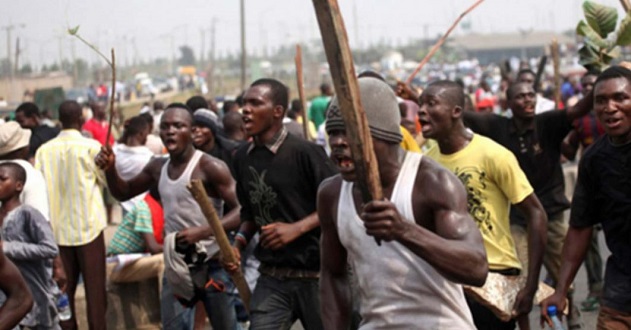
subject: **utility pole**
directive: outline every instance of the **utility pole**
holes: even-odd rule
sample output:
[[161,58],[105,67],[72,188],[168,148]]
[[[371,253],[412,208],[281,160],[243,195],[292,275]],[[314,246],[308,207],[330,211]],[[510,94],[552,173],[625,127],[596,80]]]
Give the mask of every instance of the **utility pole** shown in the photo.
[[216,50],[215,41],[216,25],[217,21],[216,17],[213,17],[210,32],[211,32],[210,41],[210,69],[208,75],[208,88],[211,95],[214,95],[214,72],[216,63],[215,58],[215,54]]
[[15,61],[13,71],[15,73],[19,72],[19,57],[21,52],[20,45],[20,41],[19,37],[17,38],[16,39],[16,44],[15,57]]
[[245,0],[240,0],[240,14],[241,36],[241,91],[245,90],[246,84],[246,65],[247,57],[246,53],[245,34]]
[[22,28],[26,25],[24,24],[12,24],[2,27],[3,30],[6,30],[7,36],[7,58],[9,70],[9,77],[13,79],[14,73],[14,69],[12,63],[12,55],[13,57],[11,46],[12,41],[11,36],[11,32],[16,28]]

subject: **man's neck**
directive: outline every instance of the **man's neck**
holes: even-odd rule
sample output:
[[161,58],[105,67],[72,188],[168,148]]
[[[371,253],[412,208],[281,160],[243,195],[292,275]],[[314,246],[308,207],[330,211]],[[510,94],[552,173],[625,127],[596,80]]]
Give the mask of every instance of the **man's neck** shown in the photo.
[[466,127],[462,126],[456,129],[452,130],[449,135],[443,138],[437,139],[439,147],[441,153],[447,155],[455,153],[465,148],[470,142],[473,138],[473,133],[465,128]]
[[260,134],[254,137],[254,140],[255,144],[260,146],[262,145],[266,145],[272,142],[277,134],[282,130],[283,126],[282,122],[278,123],[274,123],[267,131]]
[[517,132],[522,133],[532,126],[534,122],[535,118],[534,117],[526,118],[521,118],[515,117],[513,116],[512,120],[517,130]]
[[182,153],[177,154],[171,153],[170,156],[170,163],[176,165],[187,164],[191,159],[194,154],[195,150],[195,149],[191,143]]
[[395,184],[405,157],[405,151],[397,144],[390,147],[384,150],[380,150],[377,159],[381,183],[384,190],[384,196],[390,196]]
[[213,139],[211,139],[205,144],[198,149],[200,149],[205,152],[208,153],[209,153],[215,148],[216,144],[215,140]]

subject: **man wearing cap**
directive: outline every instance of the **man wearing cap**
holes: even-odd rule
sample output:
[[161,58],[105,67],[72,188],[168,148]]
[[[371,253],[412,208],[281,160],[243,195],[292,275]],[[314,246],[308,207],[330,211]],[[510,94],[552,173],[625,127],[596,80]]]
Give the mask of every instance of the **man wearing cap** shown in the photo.
[[349,261],[358,283],[361,320],[360,328],[373,329],[411,329],[420,327],[436,329],[474,329],[474,325],[460,284],[479,286],[485,282],[488,269],[485,251],[480,233],[467,211],[467,197],[463,186],[453,174],[433,161],[417,153],[405,152],[399,145],[402,138],[399,127],[400,117],[395,94],[387,84],[375,78],[362,78],[358,80],[361,99],[369,125],[385,199],[363,204],[359,187],[354,184],[358,179],[337,99],[333,100],[327,115],[326,127],[332,152],[331,157],[340,170],[340,174],[323,182],[318,193],[318,213],[322,227],[321,247],[322,251],[321,305],[325,329],[345,329],[350,324],[351,297],[346,266]]
[[51,223],[55,240],[59,246],[60,253],[68,278],[67,292],[73,317],[69,320],[60,322],[63,329],[77,329],[75,302],[75,292],[81,275],[85,285],[89,329],[106,329],[106,295],[105,280],[106,276],[104,231],[107,220],[102,192],[105,181],[103,174],[96,166],[93,161],[101,146],[99,142],[82,136],[80,131],[83,122],[81,105],[74,101],[64,101],[59,108],[59,119],[62,125],[62,132],[55,138],[41,146],[35,156],[35,167],[43,173],[49,198]]
[[217,116],[211,110],[203,109],[199,109],[194,112],[194,120],[192,129],[193,141],[194,147],[225,162],[230,168],[232,165],[232,159],[236,149],[241,145],[238,143],[222,136],[217,121]]
[[[279,81],[272,79],[259,79],[253,83],[244,95],[243,119],[246,132],[253,138],[253,142],[239,148],[235,156],[234,171],[237,178],[237,193],[242,206],[241,213],[241,225],[234,244],[238,256],[256,232],[260,232],[260,241],[253,253],[261,263],[259,270],[261,274],[255,287],[250,305],[251,329],[289,329],[298,318],[306,330],[322,329],[318,287],[320,264],[320,237],[319,222],[316,212],[316,195],[319,184],[326,178],[335,174],[336,170],[321,147],[288,133],[282,122],[289,103],[288,88]],[[231,272],[239,266],[231,264],[226,266]]]

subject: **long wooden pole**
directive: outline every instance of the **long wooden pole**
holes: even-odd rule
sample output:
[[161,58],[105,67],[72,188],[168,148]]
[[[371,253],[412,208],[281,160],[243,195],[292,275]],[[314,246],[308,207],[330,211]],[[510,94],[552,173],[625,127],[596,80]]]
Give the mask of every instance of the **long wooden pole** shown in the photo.
[[337,0],[313,0],[314,5],[330,70],[342,116],[345,124],[346,133],[352,153],[359,186],[362,193],[362,198],[364,202],[383,199],[383,195],[376,157],[374,152],[367,119],[361,103],[359,89],[346,31]]
[[[203,183],[199,180],[192,180],[187,187],[199,205],[202,211],[214,233],[214,236],[219,246],[223,259],[229,263],[237,263],[238,261],[235,256],[231,245],[215,210],[206,193]],[[236,273],[230,275],[233,280],[246,309],[249,312],[250,299],[251,295],[250,291],[242,271],[239,268]]]
[[308,120],[306,105],[306,99],[304,91],[304,80],[303,76],[302,55],[301,46],[297,43],[296,48],[295,62],[296,70],[297,86],[302,109],[303,109],[302,124],[304,132],[304,138],[310,141],[312,140],[308,127]]
[[561,87],[560,66],[559,49],[557,40],[554,38],[551,44],[551,55],[553,60],[554,76],[554,96],[555,108],[558,109],[561,103]]
[[462,13],[460,15],[447,31],[434,45],[428,53],[419,64],[413,72],[408,78],[406,82],[409,85],[412,81],[414,77],[419,73],[424,66],[446,40],[449,35],[457,25],[463,17],[476,8],[476,7],[485,0],[479,0],[476,2],[466,10]]
[[627,12],[631,11],[631,2],[628,0],[620,0],[621,4],[626,12],[629,13]]
[[115,54],[114,47],[111,50],[111,63],[110,63],[112,75],[112,79],[110,100],[109,117],[108,130],[106,136],[105,145],[109,147],[109,144],[111,133],[114,114],[114,107],[116,91],[116,73]]

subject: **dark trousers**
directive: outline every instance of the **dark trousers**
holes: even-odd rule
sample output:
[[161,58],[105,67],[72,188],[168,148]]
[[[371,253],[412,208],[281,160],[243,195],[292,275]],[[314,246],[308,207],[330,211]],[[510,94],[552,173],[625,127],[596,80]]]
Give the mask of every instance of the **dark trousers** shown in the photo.
[[304,329],[309,330],[319,330],[323,328],[320,311],[319,288],[319,284],[318,279],[279,279],[262,273],[257,282],[250,305],[251,307],[250,311],[251,329],[256,330],[285,330],[290,329],[292,325],[296,320],[300,320]]
[[505,322],[501,320],[489,309],[476,301],[472,298],[466,296],[466,300],[472,314],[474,322],[476,329],[481,330],[512,330],[516,328],[516,323],[515,319]]
[[60,322],[62,329],[66,330],[73,329],[77,329],[75,302],[75,294],[80,274],[82,275],[84,284],[87,310],[87,316],[89,329],[94,330],[106,330],[106,309],[107,305],[106,294],[106,280],[105,247],[103,233],[101,232],[95,239],[86,245],[76,246],[60,246],[59,248],[61,257],[67,277],[67,292],[72,313],[72,319]]

